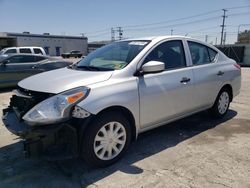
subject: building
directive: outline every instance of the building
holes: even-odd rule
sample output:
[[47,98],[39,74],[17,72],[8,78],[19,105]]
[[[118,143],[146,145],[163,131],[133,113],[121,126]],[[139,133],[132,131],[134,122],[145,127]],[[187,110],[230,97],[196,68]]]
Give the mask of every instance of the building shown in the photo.
[[0,34],[0,49],[7,47],[18,46],[16,47],[25,46],[34,46],[43,47],[48,54],[52,56],[59,56],[63,53],[68,52],[72,50],[76,50],[81,51],[85,56],[87,53],[88,42],[86,37],[76,36],[53,35],[48,34],[50,33],[38,34],[32,34],[28,32],[19,33],[15,33],[3,32],[1,33]]

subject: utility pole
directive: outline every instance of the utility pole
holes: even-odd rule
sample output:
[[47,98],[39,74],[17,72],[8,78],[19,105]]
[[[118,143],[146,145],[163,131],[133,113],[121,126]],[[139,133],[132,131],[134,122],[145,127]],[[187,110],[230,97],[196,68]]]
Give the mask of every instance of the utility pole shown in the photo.
[[217,36],[215,39],[215,45],[217,45]]
[[227,44],[226,43],[226,31],[224,34],[223,45]]
[[119,38],[119,40],[121,40],[123,36],[123,32],[122,27],[117,27],[118,34]]
[[223,42],[224,29],[225,27],[225,19],[227,16],[226,17],[226,12],[227,10],[226,9],[222,9],[223,11],[223,17],[222,15],[223,19],[221,27],[222,27],[221,36],[221,46]]
[[115,41],[115,31],[112,26],[111,31],[111,40],[112,42]]
[[171,37],[173,35],[173,31],[175,30],[171,29]]
[[112,26],[111,31],[111,41],[115,41],[115,35],[117,31],[118,33],[118,37],[120,41],[123,37],[123,32],[122,27],[117,27],[117,29],[114,29]]
[[208,35],[206,35],[205,37],[205,41],[207,44],[208,39]]

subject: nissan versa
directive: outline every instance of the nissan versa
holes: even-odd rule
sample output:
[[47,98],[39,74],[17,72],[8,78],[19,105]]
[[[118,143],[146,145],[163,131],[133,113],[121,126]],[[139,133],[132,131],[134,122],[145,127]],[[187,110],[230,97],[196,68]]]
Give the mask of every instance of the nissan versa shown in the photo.
[[43,73],[27,78],[18,83],[18,88],[10,100],[9,107],[3,111],[3,121],[8,130],[24,139],[24,148],[27,155],[33,155],[37,150],[49,158],[58,157],[81,157],[90,165],[100,167],[110,165],[122,157],[132,141],[136,139],[138,134],[148,130],[207,109],[213,116],[222,118],[227,112],[230,103],[240,90],[241,84],[241,72],[240,67],[234,60],[230,59],[213,46],[190,38],[178,36],[164,36],[120,41],[109,44],[95,51],[77,63],[69,67]]

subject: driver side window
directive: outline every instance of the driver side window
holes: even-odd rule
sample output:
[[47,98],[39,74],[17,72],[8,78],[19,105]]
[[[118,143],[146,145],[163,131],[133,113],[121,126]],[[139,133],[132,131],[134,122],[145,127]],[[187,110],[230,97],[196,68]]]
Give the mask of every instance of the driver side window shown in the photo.
[[149,53],[149,54],[145,59],[144,63],[151,61],[159,61],[164,63],[165,64],[165,68],[166,70],[171,69],[181,68],[186,66],[185,54],[184,51],[183,47],[182,42],[181,40],[175,40],[171,41],[168,41],[163,43],[159,45]]
[[18,56],[14,56],[9,58],[8,61],[10,63],[22,63],[35,62],[35,58],[34,60],[35,57],[31,56],[24,56],[20,55]]

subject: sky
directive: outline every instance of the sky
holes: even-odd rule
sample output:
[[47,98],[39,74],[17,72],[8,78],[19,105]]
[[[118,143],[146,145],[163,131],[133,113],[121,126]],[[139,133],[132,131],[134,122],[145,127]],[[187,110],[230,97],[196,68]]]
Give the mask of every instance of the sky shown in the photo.
[[[223,9],[227,9],[225,23],[226,39],[226,43],[233,43],[236,41],[238,29],[243,32],[246,29],[250,29],[250,0],[169,0],[42,0],[38,1],[34,0],[0,0],[0,15],[1,19],[0,32],[21,32],[28,31],[35,34],[49,33],[59,35],[69,35],[78,36],[82,35],[87,36],[89,41],[110,40],[112,26],[116,31],[118,27],[122,27],[124,38],[130,38],[161,35],[170,35],[172,29],[172,33],[176,35],[185,35],[215,44],[220,42],[220,37]],[[119,32],[115,32],[117,38]]]

